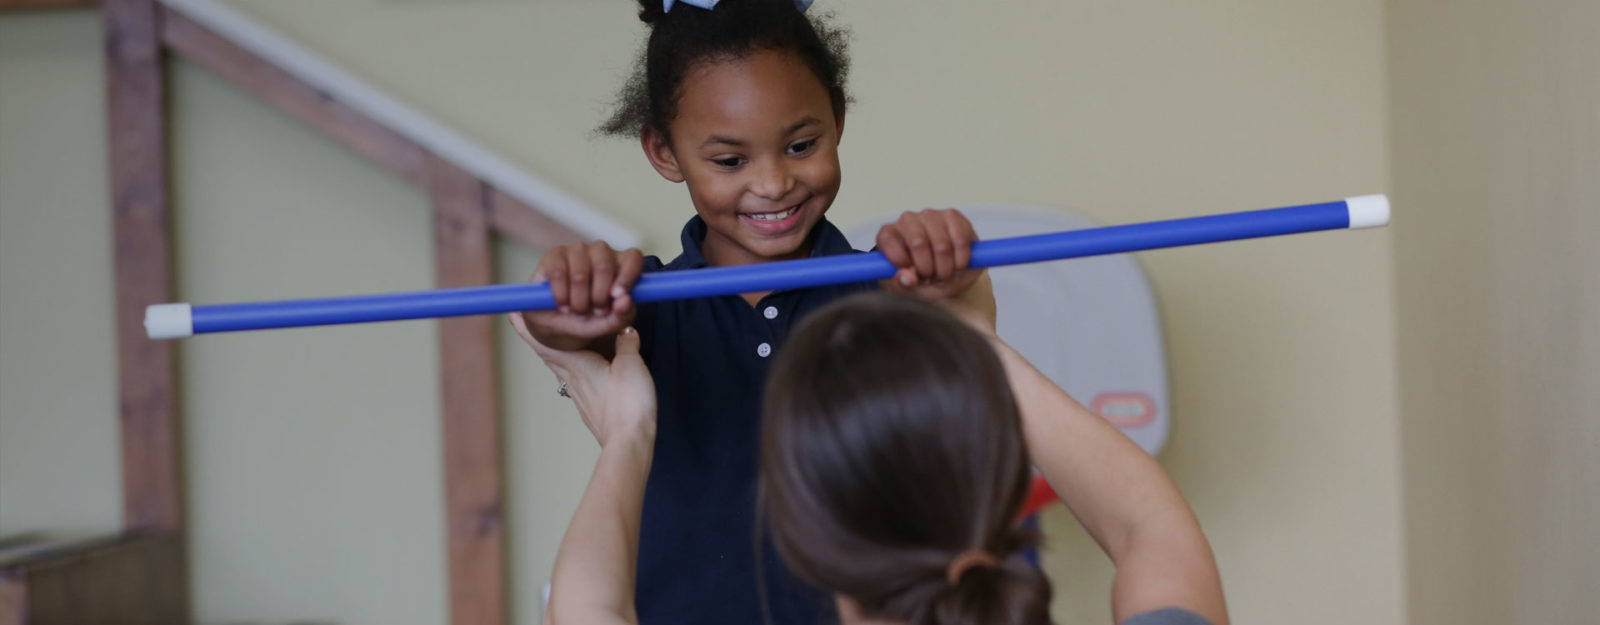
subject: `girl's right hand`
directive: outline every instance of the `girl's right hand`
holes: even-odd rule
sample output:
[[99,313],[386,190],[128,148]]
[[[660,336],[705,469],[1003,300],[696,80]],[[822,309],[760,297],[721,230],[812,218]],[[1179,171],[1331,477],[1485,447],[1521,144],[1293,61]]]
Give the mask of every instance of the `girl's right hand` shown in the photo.
[[615,251],[603,242],[565,245],[548,250],[530,280],[536,282],[548,282],[557,308],[549,311],[526,311],[518,314],[531,334],[544,346],[567,351],[596,347],[608,350],[609,346],[597,344],[603,339],[608,339],[632,323],[636,311],[629,293],[642,271],[643,255],[638,249]]

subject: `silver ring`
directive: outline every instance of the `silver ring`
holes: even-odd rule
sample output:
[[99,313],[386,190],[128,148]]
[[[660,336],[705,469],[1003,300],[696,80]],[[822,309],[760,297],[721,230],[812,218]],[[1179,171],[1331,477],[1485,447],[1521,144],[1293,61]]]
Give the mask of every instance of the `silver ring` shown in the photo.
[[569,398],[571,397],[568,392],[568,384],[563,381],[558,387],[557,391],[556,391],[558,395],[565,398]]

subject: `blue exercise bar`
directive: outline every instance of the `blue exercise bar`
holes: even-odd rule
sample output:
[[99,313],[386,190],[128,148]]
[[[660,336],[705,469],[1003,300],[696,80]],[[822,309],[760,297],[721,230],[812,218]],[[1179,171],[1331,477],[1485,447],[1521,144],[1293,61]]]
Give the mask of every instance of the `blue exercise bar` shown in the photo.
[[[970,266],[981,268],[1326,230],[1383,226],[1389,222],[1389,205],[1386,196],[1371,195],[1324,203],[981,241],[973,244]],[[183,338],[194,334],[501,313],[555,308],[551,291],[544,283],[524,283],[376,295],[215,305],[161,304],[148,307],[144,324],[151,339]],[[728,267],[653,273],[642,275],[630,294],[638,303],[877,280],[892,277],[897,269],[879,252]]]

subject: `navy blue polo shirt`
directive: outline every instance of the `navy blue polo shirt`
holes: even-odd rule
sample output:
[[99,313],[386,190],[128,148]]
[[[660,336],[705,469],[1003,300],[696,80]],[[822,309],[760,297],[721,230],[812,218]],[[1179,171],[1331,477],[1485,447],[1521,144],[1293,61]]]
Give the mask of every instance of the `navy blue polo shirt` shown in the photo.
[[[765,582],[772,623],[779,625],[816,625],[832,617],[832,597],[805,584],[785,569],[768,539],[760,547],[762,571],[758,578],[755,510],[762,387],[771,362],[790,331],[805,314],[849,294],[878,288],[874,282],[772,292],[753,307],[740,295],[639,304],[635,326],[641,334],[641,352],[654,377],[658,402],[658,423],[653,462],[645,494],[639,549],[636,604],[642,625],[700,624],[733,625],[765,623],[757,579]],[[709,266],[700,249],[707,225],[696,215],[682,229],[683,254],[665,265],[655,256],[646,257],[644,272],[692,269]],[[812,257],[856,253],[840,231],[824,219],[811,232]]]

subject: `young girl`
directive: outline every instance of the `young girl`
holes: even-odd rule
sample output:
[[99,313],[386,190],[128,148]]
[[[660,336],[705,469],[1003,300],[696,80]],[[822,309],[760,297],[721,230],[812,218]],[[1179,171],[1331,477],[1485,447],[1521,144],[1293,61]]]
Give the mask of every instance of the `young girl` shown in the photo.
[[[645,623],[752,623],[763,617],[757,597],[766,592],[776,623],[815,623],[832,604],[776,563],[775,553],[753,550],[760,390],[772,357],[786,341],[792,325],[813,310],[847,294],[880,288],[870,283],[648,304],[635,309],[628,292],[641,272],[749,264],[856,252],[824,216],[840,187],[839,151],[848,99],[844,86],[847,64],[842,33],[807,17],[793,0],[724,0],[708,10],[687,3],[642,0],[640,16],[651,30],[637,74],[626,84],[618,110],[603,130],[638,138],[650,164],[665,180],[685,184],[696,214],[682,230],[682,254],[667,264],[633,250],[618,253],[602,243],[557,247],[542,259],[533,279],[549,282],[559,310],[524,314],[521,319],[538,342],[561,350],[594,349],[609,353],[615,333],[632,323],[643,338],[641,354],[653,374],[659,406],[653,468],[645,495],[638,553],[637,607]],[[902,270],[887,287],[939,299],[967,291],[977,276],[966,270],[973,230],[955,210],[908,213],[879,233],[877,246]]]
[[[806,579],[832,593],[841,623],[1040,625],[1048,623],[1050,584],[1020,553],[1034,540],[1016,521],[1030,478],[1030,456],[1116,566],[1111,605],[1117,622],[1137,625],[1227,623],[1219,577],[1207,542],[1181,495],[1153,460],[1123,435],[1075,402],[994,335],[992,298],[978,292],[964,308],[965,323],[936,306],[895,294],[858,295],[819,311],[795,332],[795,343],[780,356],[768,384],[763,420],[760,479],[763,511],[784,561]],[[611,363],[595,353],[552,350],[521,333],[557,374],[571,383],[580,412],[602,446],[599,462],[559,549],[546,624],[638,623],[631,592],[635,542],[657,420],[650,376],[638,354],[639,334],[630,328],[618,339]]]

